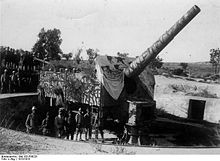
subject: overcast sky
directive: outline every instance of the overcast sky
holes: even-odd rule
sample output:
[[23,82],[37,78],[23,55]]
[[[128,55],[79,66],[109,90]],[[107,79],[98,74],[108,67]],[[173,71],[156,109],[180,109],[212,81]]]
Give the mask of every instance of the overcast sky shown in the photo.
[[62,51],[66,53],[73,51],[82,46],[83,41],[85,48],[90,48],[99,49],[101,54],[114,55],[118,52],[128,52],[132,56],[138,56],[150,46],[184,14],[195,4],[201,8],[201,12],[186,26],[164,50],[160,54],[164,61],[175,62],[188,62],[209,61],[209,49],[220,47],[220,1],[218,0],[136,0],[76,0],[72,1],[68,0],[0,0],[0,12],[1,16],[0,23],[0,45],[16,48],[22,48],[29,51],[37,40],[37,36],[41,28],[50,29],[57,28],[61,30],[61,36],[63,40],[61,47]]

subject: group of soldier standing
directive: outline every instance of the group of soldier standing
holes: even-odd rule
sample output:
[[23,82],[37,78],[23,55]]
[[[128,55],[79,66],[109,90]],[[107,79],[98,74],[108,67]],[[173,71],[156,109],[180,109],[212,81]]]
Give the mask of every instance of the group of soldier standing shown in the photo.
[[59,108],[58,115],[54,118],[50,115],[52,114],[48,112],[47,111],[46,116],[40,124],[39,116],[38,118],[37,110],[35,106],[33,106],[32,109],[32,113],[28,115],[25,123],[27,130],[28,133],[41,134],[45,135],[46,136],[55,136],[53,135],[54,133],[56,137],[60,138],[64,138],[74,140],[74,134],[75,136],[75,140],[82,140],[82,135],[84,132],[85,136],[85,140],[91,139],[92,132],[91,119],[91,115],[88,108],[87,108],[85,113],[83,113],[81,108],[80,107],[76,113],[76,111],[74,112],[70,110],[67,112],[65,108]]
[[2,63],[5,67],[6,68],[14,69],[21,68],[21,70],[29,71],[33,71],[35,67],[36,69],[38,64],[39,66],[39,63],[35,61],[34,60],[34,54],[32,52],[21,50],[15,49],[8,47],[2,47],[2,45],[0,51],[1,65]]
[[2,95],[4,93],[14,93],[19,91],[20,83],[19,70],[18,72],[12,71],[12,74],[10,75],[9,76],[8,71],[6,68],[1,76],[1,81],[0,79],[1,85],[1,91]]
[[27,92],[33,92],[38,83],[38,79],[37,72],[33,72],[38,68],[39,63],[35,61],[34,60],[34,56],[31,52],[27,51],[20,50],[16,50],[12,48],[8,47],[2,47],[1,45],[0,56],[0,81],[1,89],[0,93],[6,93]]

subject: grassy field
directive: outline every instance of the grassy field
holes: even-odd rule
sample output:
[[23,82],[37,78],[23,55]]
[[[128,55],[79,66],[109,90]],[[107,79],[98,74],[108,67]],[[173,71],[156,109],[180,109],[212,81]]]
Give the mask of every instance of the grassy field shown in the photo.
[[[211,64],[208,62],[197,62],[193,63],[188,63],[188,71],[190,71],[192,77],[199,78],[213,74],[212,64]],[[163,67],[163,68],[167,68],[171,70],[179,68],[181,68],[180,63],[174,62],[164,62]]]

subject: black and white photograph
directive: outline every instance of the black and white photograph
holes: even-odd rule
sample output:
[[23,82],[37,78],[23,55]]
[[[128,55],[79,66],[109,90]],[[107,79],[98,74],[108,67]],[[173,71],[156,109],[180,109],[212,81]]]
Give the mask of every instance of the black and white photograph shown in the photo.
[[130,155],[168,154],[172,155],[179,154],[220,154],[220,1],[216,0],[0,0],[0,150],[1,160],[36,160],[43,156],[67,156],[70,160],[72,155]]

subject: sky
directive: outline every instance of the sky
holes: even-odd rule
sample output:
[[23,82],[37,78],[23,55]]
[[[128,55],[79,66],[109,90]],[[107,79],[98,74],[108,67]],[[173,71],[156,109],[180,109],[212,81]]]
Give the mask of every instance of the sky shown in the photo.
[[220,0],[76,0],[72,1],[68,0],[0,0],[0,46],[9,46],[16,49],[30,50],[36,42],[38,38],[37,36],[41,28],[49,29],[58,28],[61,32],[62,43],[61,48],[64,53],[74,52],[79,48],[83,47],[85,49],[91,48],[99,50],[101,55],[116,55],[117,52],[125,52],[134,57],[140,55],[149,47],[167,30],[194,5],[200,7],[201,11],[174,39],[167,47],[163,49],[159,55],[165,62],[194,62],[209,61],[209,53],[210,49],[220,47]]

